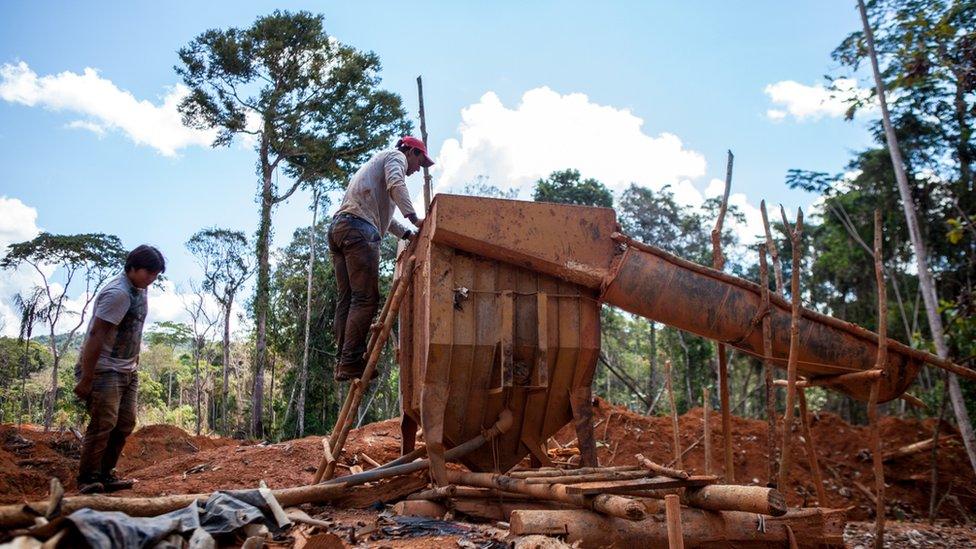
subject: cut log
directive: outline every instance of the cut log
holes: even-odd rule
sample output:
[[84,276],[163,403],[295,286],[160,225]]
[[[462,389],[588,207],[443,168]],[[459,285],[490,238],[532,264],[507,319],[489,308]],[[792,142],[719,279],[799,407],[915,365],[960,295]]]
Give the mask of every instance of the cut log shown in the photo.
[[576,469],[546,468],[510,471],[507,475],[513,478],[533,478],[552,477],[576,475],[583,475],[604,472],[616,472],[640,470],[640,466],[628,465],[626,466],[598,467],[584,467]]
[[528,510],[542,511],[549,510],[567,510],[576,509],[572,505],[563,503],[547,501],[542,502],[525,500],[519,501],[495,501],[477,498],[454,498],[449,501],[454,511],[479,519],[498,521],[509,521],[512,512],[519,510],[523,511]]
[[[935,445],[935,439],[927,439],[922,441],[916,442],[896,449],[883,454],[883,461],[889,461],[929,450]],[[939,438],[939,445],[953,437],[947,435]]]
[[646,514],[646,509],[640,501],[609,494],[601,494],[590,498],[579,494],[570,494],[568,490],[570,486],[559,484],[529,484],[523,480],[490,473],[476,473],[448,470],[447,475],[450,483],[498,489],[530,495],[542,500],[557,501],[596,511],[600,513],[631,520],[642,520]]
[[[747,547],[784,546],[788,543],[787,524],[791,527],[800,547],[844,547],[843,532],[846,523],[845,510],[822,509],[818,508],[796,510],[779,517],[760,516],[754,513],[727,511],[716,512],[690,508],[681,508],[681,517],[684,543],[691,547]],[[668,539],[666,523],[658,515],[641,521],[628,521],[583,510],[557,511],[513,511],[510,520],[510,532],[515,535],[563,535],[568,543],[580,542],[583,547],[667,548]]]
[[392,511],[397,515],[403,515],[425,517],[435,519],[441,519],[447,514],[448,509],[442,504],[427,500],[405,500],[395,504]]
[[644,478],[649,476],[649,472],[645,470],[634,470],[630,471],[609,471],[592,473],[581,475],[571,475],[552,477],[525,477],[521,478],[530,484],[575,484],[587,482],[594,482],[620,480],[628,480]]
[[682,501],[687,505],[703,509],[717,511],[733,510],[775,516],[781,516],[786,514],[788,510],[784,495],[776,489],[758,486],[720,485],[713,485],[686,490]]

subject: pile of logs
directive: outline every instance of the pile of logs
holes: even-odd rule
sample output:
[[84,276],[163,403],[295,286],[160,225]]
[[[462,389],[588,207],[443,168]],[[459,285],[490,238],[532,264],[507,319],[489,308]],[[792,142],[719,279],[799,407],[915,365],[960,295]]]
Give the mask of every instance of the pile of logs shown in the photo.
[[[801,546],[843,546],[844,511],[814,508],[788,511],[783,495],[774,488],[720,484],[716,476],[696,476],[683,471],[664,467],[638,455],[640,465],[573,469],[543,468],[516,470],[506,474],[477,473],[448,471],[450,485],[423,490],[410,495],[395,507],[396,513],[440,518],[451,513],[460,513],[482,519],[509,522],[512,535],[557,535],[571,543],[579,541],[583,547],[631,544],[641,547],[668,547],[669,526],[673,537],[691,546],[720,542],[735,545],[785,544],[792,539]],[[665,499],[674,499],[672,506],[665,505]]]

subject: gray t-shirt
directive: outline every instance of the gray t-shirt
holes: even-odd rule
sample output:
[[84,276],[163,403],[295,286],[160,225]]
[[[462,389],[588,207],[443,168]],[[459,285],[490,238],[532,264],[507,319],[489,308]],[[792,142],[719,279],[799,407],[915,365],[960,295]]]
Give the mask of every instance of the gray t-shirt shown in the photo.
[[348,213],[364,219],[375,227],[382,237],[388,230],[398,237],[402,237],[406,228],[394,219],[393,215],[397,206],[405,217],[415,214],[405,182],[407,160],[404,154],[397,150],[385,150],[376,154],[356,172],[349,183],[342,202],[337,213]]
[[147,293],[145,289],[140,289],[133,286],[126,275],[122,273],[108,282],[95,299],[93,315],[86,334],[90,334],[95,318],[99,318],[114,325],[108,334],[96,364],[95,372],[114,371],[125,373],[134,371],[137,366],[137,361],[141,346],[143,325],[148,311]]

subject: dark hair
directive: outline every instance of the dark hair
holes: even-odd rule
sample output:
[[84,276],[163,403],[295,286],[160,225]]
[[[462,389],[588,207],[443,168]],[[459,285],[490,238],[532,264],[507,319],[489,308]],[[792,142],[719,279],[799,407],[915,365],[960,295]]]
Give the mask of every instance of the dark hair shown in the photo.
[[124,269],[127,273],[133,270],[144,269],[151,272],[158,273],[165,272],[165,259],[159,250],[152,246],[143,244],[132,250],[127,256]]

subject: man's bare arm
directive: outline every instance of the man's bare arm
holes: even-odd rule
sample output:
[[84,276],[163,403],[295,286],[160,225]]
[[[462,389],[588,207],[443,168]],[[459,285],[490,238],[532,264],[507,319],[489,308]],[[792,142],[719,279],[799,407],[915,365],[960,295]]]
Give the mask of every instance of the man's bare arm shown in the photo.
[[81,400],[86,400],[91,392],[96,364],[105,341],[114,325],[107,321],[95,316],[91,331],[81,352],[80,361],[81,376],[73,391]]

